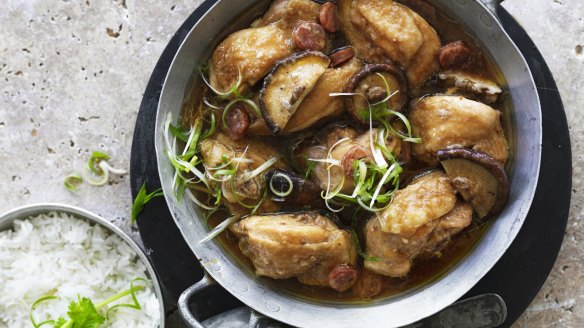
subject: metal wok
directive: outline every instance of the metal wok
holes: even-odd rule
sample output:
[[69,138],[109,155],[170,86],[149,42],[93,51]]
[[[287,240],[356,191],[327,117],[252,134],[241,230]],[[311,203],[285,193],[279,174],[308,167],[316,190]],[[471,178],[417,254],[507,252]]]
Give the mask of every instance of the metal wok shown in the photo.
[[[506,82],[513,109],[506,118],[511,126],[509,140],[513,150],[510,165],[510,201],[499,217],[493,220],[484,236],[467,256],[451,268],[449,272],[440,278],[416,289],[397,296],[359,304],[313,301],[273,288],[266,279],[259,279],[250,271],[242,266],[215,240],[201,244],[197,242],[206,236],[208,230],[200,219],[203,213],[188,201],[178,202],[173,194],[172,184],[174,171],[166,156],[163,138],[164,124],[167,113],[171,112],[175,118],[179,117],[185,96],[190,86],[197,78],[197,66],[206,59],[217,42],[237,29],[268,5],[268,0],[249,1],[233,0],[206,0],[214,3],[187,35],[172,63],[161,92],[156,123],[155,143],[159,174],[168,207],[184,238],[209,275],[223,287],[249,307],[269,317],[294,326],[310,327],[389,327],[405,325],[434,314],[456,301],[475,285],[493,266],[509,247],[524,222],[535,192],[541,157],[542,123],[540,103],[534,82],[526,62],[497,19],[496,9],[501,0],[429,0],[432,4],[447,15],[459,21],[478,42],[498,67]],[[188,298],[209,284],[210,279],[206,278],[187,290],[182,299],[181,310],[190,325],[201,327],[190,314],[186,305]]]

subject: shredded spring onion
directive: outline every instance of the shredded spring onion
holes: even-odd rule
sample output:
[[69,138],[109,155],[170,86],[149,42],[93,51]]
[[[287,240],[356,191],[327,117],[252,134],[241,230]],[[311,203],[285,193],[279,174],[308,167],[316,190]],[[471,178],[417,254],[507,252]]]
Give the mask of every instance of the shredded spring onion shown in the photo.
[[101,160],[97,165],[100,169],[100,174],[96,175],[89,165],[84,166],[82,174],[85,181],[92,185],[99,186],[103,185],[108,182],[110,174],[111,173],[119,175],[127,173],[122,169],[116,169],[112,167],[108,164],[106,160]]
[[82,182],[83,180],[81,176],[79,174],[75,173],[76,174],[71,174],[67,176],[64,180],[64,185],[67,189],[71,191],[75,191]]
[[216,207],[211,207],[206,205],[202,202],[197,199],[188,188],[185,190],[185,194],[197,205],[202,208],[206,210],[214,210],[218,208]]
[[234,84],[229,90],[225,92],[221,92],[213,88],[209,82],[207,80],[202,71],[200,75],[203,81],[207,86],[212,91],[217,95],[219,99],[223,99],[223,100],[228,98],[232,95],[235,95],[236,97],[240,97],[238,90],[243,80],[243,77],[238,67],[238,78],[236,82]]
[[268,160],[253,170],[249,172],[244,173],[240,178],[240,182],[242,183],[247,181],[253,178],[266,170],[278,161],[278,158],[274,157],[270,157]]
[[101,168],[98,167],[97,164],[102,161],[111,159],[110,158],[107,154],[97,151],[93,151],[91,156],[88,161],[87,165],[91,172],[97,175],[101,175],[102,173]]
[[199,245],[200,244],[204,243],[212,239],[218,235],[222,232],[232,224],[236,222],[239,218],[238,216],[231,216],[212,229],[207,236],[199,241]]

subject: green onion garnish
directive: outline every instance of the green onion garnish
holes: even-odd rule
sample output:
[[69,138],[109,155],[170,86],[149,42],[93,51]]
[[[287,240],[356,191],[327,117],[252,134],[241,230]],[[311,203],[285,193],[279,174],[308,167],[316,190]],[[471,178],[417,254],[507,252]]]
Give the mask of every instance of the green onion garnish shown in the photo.
[[[279,197],[284,197],[289,196],[293,189],[293,184],[291,178],[286,175],[282,173],[278,172],[271,176],[269,185],[271,190],[273,194]],[[281,178],[285,180],[288,185],[288,189],[284,191],[278,191],[273,185],[274,179],[278,179],[276,178]]]
[[88,161],[87,165],[91,171],[92,172],[97,175],[101,175],[103,172],[101,168],[96,165],[101,161],[110,159],[109,155],[106,154],[98,151],[93,151],[91,156]]
[[141,187],[134,201],[132,208],[131,219],[131,223],[134,224],[138,216],[141,212],[145,204],[149,202],[153,198],[158,197],[164,195],[160,188],[150,193],[146,193],[146,182],[144,182]]
[[67,176],[64,180],[64,185],[67,189],[71,191],[75,191],[82,182],[83,180],[81,176],[79,174],[75,173],[76,174],[71,174]]

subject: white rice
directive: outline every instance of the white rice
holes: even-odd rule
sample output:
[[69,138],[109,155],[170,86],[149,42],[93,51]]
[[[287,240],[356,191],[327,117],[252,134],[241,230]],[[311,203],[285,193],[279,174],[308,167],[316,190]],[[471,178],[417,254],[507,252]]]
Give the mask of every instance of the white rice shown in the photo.
[[[61,315],[68,319],[66,314],[69,303],[77,300],[78,295],[89,298],[96,304],[122,291],[129,289],[131,281],[137,277],[147,279],[147,270],[135,252],[121,238],[102,227],[63,213],[49,213],[30,218],[24,221],[15,220],[13,230],[0,232],[0,327],[33,327],[29,318],[29,312],[34,301],[45,295],[54,295],[60,298],[41,303],[34,312],[36,323],[41,322],[49,318],[56,319]],[[104,327],[158,327],[161,319],[159,303],[150,285],[146,290],[137,292],[137,298],[143,309],[118,308],[110,313]],[[132,303],[131,295],[114,303]],[[99,310],[105,315],[107,307]]]

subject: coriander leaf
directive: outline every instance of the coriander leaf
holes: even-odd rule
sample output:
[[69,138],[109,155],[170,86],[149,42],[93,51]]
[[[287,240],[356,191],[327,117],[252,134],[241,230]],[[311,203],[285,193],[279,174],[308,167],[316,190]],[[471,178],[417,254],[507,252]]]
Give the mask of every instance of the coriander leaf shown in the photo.
[[161,196],[164,194],[160,188],[148,194],[147,195],[146,188],[146,183],[144,182],[139,191],[134,201],[132,208],[131,220],[132,224],[135,223],[136,219],[142,210],[145,204],[151,200],[152,198]]
[[98,328],[101,324],[105,322],[105,317],[98,313],[97,309],[93,303],[89,298],[84,297],[82,298],[78,298],[78,302],[71,302],[69,306],[69,310],[67,313],[70,318],[73,322],[73,326],[76,328]]
[[60,328],[64,326],[67,322],[67,320],[63,317],[59,317],[54,324],[54,328]]

